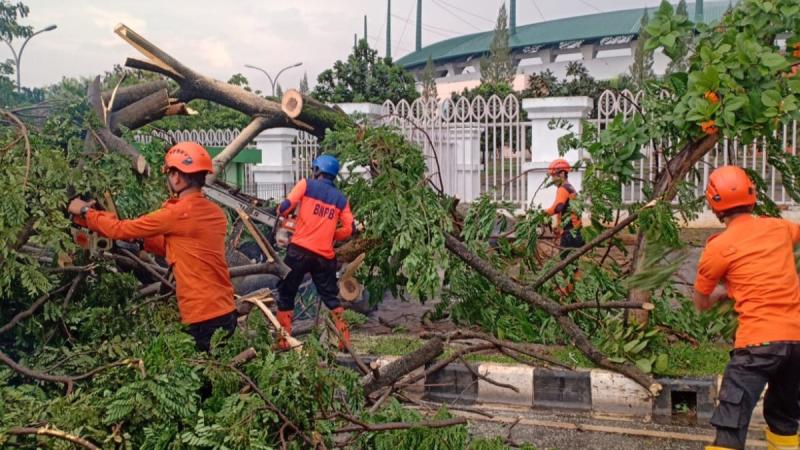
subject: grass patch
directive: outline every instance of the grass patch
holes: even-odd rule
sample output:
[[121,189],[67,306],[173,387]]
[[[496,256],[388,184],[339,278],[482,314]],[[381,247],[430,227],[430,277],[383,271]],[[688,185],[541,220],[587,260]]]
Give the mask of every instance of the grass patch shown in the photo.
[[688,344],[684,343],[675,343],[668,348],[669,362],[668,369],[659,375],[671,377],[696,376],[708,376],[722,374],[726,365],[729,360],[729,352],[731,348],[729,345],[709,344],[702,344],[695,348]]

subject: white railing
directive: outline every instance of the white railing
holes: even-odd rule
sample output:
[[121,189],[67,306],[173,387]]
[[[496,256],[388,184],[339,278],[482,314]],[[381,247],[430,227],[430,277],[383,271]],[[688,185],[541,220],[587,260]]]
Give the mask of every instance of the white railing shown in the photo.
[[511,95],[505,98],[494,96],[488,98],[476,97],[470,101],[463,97],[455,101],[447,99],[440,102],[418,99],[411,103],[404,101],[393,103],[388,101],[383,104],[384,122],[397,128],[412,142],[420,146],[426,158],[431,178],[445,193],[456,196],[467,202],[473,200],[480,194],[489,192],[495,200],[514,202],[521,205],[526,204],[526,182],[522,169],[523,164],[530,160],[528,129],[527,124],[521,120],[519,99]]
[[142,143],[150,143],[154,136],[164,140],[169,143],[174,143],[184,141],[192,141],[197,142],[206,147],[225,147],[240,134],[240,130],[236,129],[211,129],[209,130],[154,130],[148,133],[138,133],[135,137],[136,141]]
[[[704,157],[687,176],[687,180],[697,186],[697,195],[702,196],[710,174],[716,167],[730,164],[753,170],[761,176],[769,187],[768,194],[775,203],[782,205],[796,204],[787,194],[781,182],[780,173],[768,163],[764,139],[758,139],[747,145],[742,144],[736,139],[731,140],[724,138],[709,152]],[[623,188],[623,200],[627,202],[639,202],[644,200],[643,189],[645,185],[652,183],[660,170],[664,167],[666,162],[660,149],[665,146],[652,141],[642,152],[646,156],[635,164],[638,171],[637,179]],[[622,114],[626,119],[638,111],[644,93],[618,92],[606,91],[598,98],[596,124],[599,129],[604,129],[617,114]],[[798,138],[798,123],[794,120],[791,124],[785,125],[779,136],[785,151],[796,155],[800,142]]]

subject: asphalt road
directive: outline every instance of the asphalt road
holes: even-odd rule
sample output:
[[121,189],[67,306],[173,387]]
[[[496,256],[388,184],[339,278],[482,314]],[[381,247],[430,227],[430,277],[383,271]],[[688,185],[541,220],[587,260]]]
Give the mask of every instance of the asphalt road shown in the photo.
[[[596,418],[588,415],[506,408],[498,409],[482,405],[476,409],[494,415],[491,419],[467,412],[451,411],[455,414],[468,417],[470,432],[475,436],[491,438],[498,436],[505,438],[509,436],[512,442],[533,444],[538,450],[553,449],[564,450],[581,449],[604,450],[638,450],[642,449],[675,450],[700,450],[710,443],[714,433],[713,427],[707,426],[681,426],[658,424],[647,421]],[[747,449],[764,449],[763,435],[759,430],[751,429],[750,440]],[[511,428],[518,418],[521,419]]]

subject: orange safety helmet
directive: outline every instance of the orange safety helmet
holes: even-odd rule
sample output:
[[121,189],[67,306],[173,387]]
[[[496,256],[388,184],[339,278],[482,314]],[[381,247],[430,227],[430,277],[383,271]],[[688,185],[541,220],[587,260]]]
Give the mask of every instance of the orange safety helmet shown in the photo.
[[705,197],[713,212],[718,214],[736,207],[749,206],[755,205],[756,201],[756,187],[745,171],[741,168],[736,166],[725,166],[716,169],[711,173],[705,193]]
[[548,174],[551,176],[563,171],[568,173],[571,171],[571,167],[569,163],[564,159],[557,159],[552,161],[548,167]]
[[165,155],[164,165],[162,169],[165,173],[170,169],[175,169],[183,173],[190,174],[192,173],[203,172],[213,173],[213,165],[211,157],[203,146],[195,142],[186,141],[177,143],[170,148]]

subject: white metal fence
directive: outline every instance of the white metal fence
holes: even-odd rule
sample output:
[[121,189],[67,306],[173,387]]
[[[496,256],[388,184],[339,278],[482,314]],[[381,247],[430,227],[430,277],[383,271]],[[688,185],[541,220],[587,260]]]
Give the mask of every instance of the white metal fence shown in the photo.
[[148,133],[141,133],[136,135],[136,141],[142,143],[150,143],[155,136],[169,143],[175,143],[183,141],[192,141],[197,142],[206,147],[225,147],[240,134],[240,130],[236,129],[212,129],[208,130],[154,130]]
[[[769,196],[777,204],[787,205],[795,203],[787,194],[781,182],[780,173],[768,163],[764,139],[757,139],[752,143],[745,145],[735,139],[731,140],[726,138],[718,143],[695,167],[694,171],[687,175],[687,180],[697,185],[697,195],[702,196],[710,174],[716,167],[730,164],[753,170],[767,183]],[[644,200],[643,188],[654,180],[660,170],[665,166],[666,162],[661,151],[662,145],[656,142],[652,142],[642,151],[644,158],[637,163],[638,179],[623,188],[623,200],[627,202],[638,202]],[[620,92],[606,91],[598,98],[596,124],[599,129],[604,129],[617,114],[622,114],[626,119],[637,112],[643,93]],[[798,123],[795,121],[785,126],[778,136],[786,152],[796,155],[800,141],[798,137]]]
[[[505,98],[494,96],[487,98],[479,97],[469,100],[463,97],[455,101],[447,99],[440,102],[418,99],[410,104],[404,100],[397,103],[388,101],[383,104],[384,122],[396,127],[412,142],[420,146],[427,160],[429,172],[445,193],[470,201],[482,193],[490,192],[495,200],[514,202],[520,204],[526,204],[526,179],[523,175],[522,165],[530,160],[529,143],[529,125],[522,120],[519,100],[513,94]],[[475,171],[480,173],[478,186],[469,185],[475,178]]]

